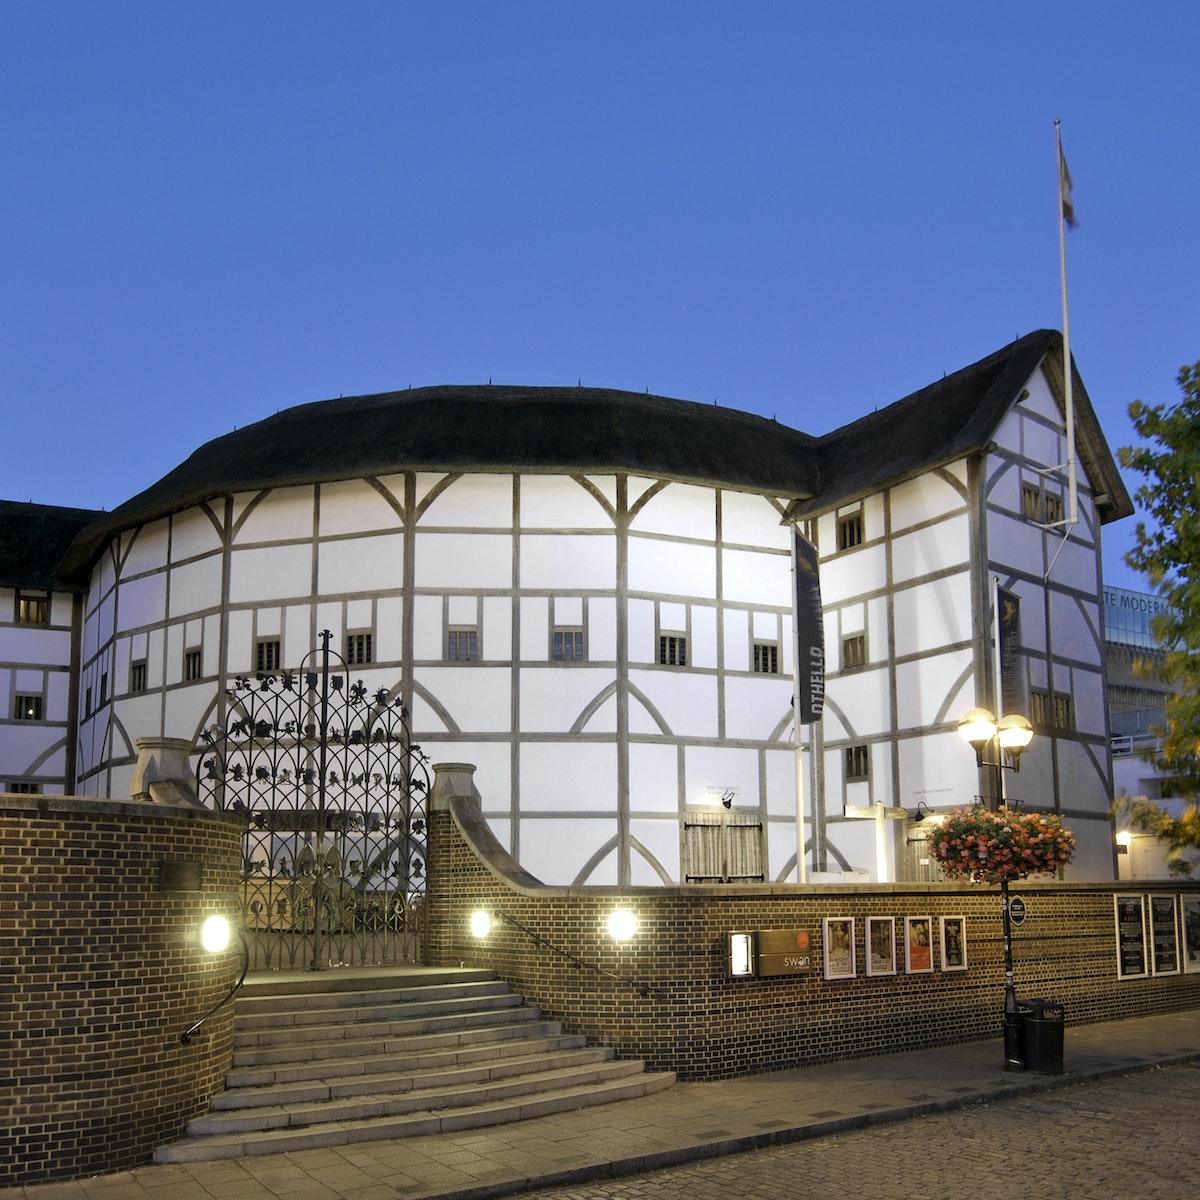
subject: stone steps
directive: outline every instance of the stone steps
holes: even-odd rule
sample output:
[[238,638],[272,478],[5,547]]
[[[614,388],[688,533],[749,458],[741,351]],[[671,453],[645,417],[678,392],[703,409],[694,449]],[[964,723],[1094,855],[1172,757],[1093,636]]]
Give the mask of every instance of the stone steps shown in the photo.
[[208,1113],[189,1122],[185,1138],[156,1152],[159,1163],[240,1157],[485,1126],[653,1093],[674,1083],[673,1073],[647,1073],[642,1062],[614,1059],[611,1049],[587,1046],[584,1037],[564,1033],[559,1022],[546,1021],[503,983],[480,971],[414,971],[358,974],[350,986],[345,975],[331,975],[329,988],[310,977],[262,977],[250,980],[236,1002],[233,1067]]

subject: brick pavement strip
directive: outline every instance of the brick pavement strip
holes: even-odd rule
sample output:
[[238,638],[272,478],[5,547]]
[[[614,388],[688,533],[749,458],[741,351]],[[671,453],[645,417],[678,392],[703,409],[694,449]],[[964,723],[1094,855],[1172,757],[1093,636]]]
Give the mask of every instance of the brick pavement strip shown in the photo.
[[912,1120],[625,1177],[524,1193],[524,1200],[688,1200],[798,1200],[852,1196],[870,1200],[1193,1200],[1199,1175],[1195,1145],[1195,1113],[1200,1110],[1200,1063],[1167,1067],[999,1101],[989,1101]]

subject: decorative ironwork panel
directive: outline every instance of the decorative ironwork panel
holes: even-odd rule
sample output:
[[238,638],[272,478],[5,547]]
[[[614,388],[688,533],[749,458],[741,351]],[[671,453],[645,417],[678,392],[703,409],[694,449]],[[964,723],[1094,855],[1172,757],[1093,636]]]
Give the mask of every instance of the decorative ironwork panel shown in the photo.
[[217,809],[244,814],[242,901],[244,927],[254,965],[266,968],[322,967],[422,960],[424,932],[426,813],[429,779],[427,759],[412,742],[404,705],[384,688],[372,692],[360,681],[351,683],[342,658],[330,650],[328,631],[321,633],[323,645],[296,670],[237,677],[228,696],[226,724],[205,730],[199,782],[205,800]]

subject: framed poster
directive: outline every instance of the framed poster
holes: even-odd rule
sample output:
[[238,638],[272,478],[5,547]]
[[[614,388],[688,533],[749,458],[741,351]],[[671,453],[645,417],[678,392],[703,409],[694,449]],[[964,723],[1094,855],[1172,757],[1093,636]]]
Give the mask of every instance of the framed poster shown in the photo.
[[932,959],[932,919],[928,916],[910,917],[905,917],[905,954],[906,972],[911,973],[931,972],[933,968]]
[[894,917],[867,917],[866,922],[866,972],[868,976],[896,975],[897,963]]
[[1180,974],[1179,933],[1178,911],[1175,895],[1151,895],[1149,899],[1150,917],[1151,965],[1153,975]]
[[1139,894],[1116,894],[1114,898],[1114,912],[1118,979],[1130,979],[1144,977],[1149,974],[1146,940],[1147,933],[1143,897]]
[[855,919],[846,917],[823,918],[824,975],[826,979],[836,979],[853,978],[856,974],[855,943],[854,933]]
[[1182,918],[1182,950],[1183,970],[1188,973],[1200,972],[1200,896],[1181,896]]
[[945,971],[967,971],[967,957],[965,933],[965,916],[942,916],[940,920],[940,935],[941,969]]

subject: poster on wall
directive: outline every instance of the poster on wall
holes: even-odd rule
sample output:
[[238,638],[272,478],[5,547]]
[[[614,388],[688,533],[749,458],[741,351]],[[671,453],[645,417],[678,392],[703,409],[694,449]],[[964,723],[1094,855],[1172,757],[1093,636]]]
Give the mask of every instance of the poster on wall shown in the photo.
[[1186,973],[1200,972],[1200,896],[1181,896],[1182,916],[1183,968]]
[[1149,899],[1150,908],[1151,960],[1153,975],[1179,974],[1180,970],[1178,912],[1175,895],[1151,895]]
[[965,917],[961,916],[940,917],[940,935],[941,967],[942,971],[965,971],[967,967],[967,960],[965,930]]
[[855,978],[856,970],[854,929],[855,923],[853,918],[839,917],[823,919],[824,975],[826,979]]
[[867,917],[866,922],[866,943],[867,975],[872,976],[896,975],[897,965],[895,930],[895,917]]
[[1145,912],[1142,895],[1120,894],[1114,896],[1114,908],[1118,979],[1131,979],[1145,977],[1148,973]]
[[905,932],[906,972],[911,973],[932,972],[932,918],[927,916],[905,917]]

